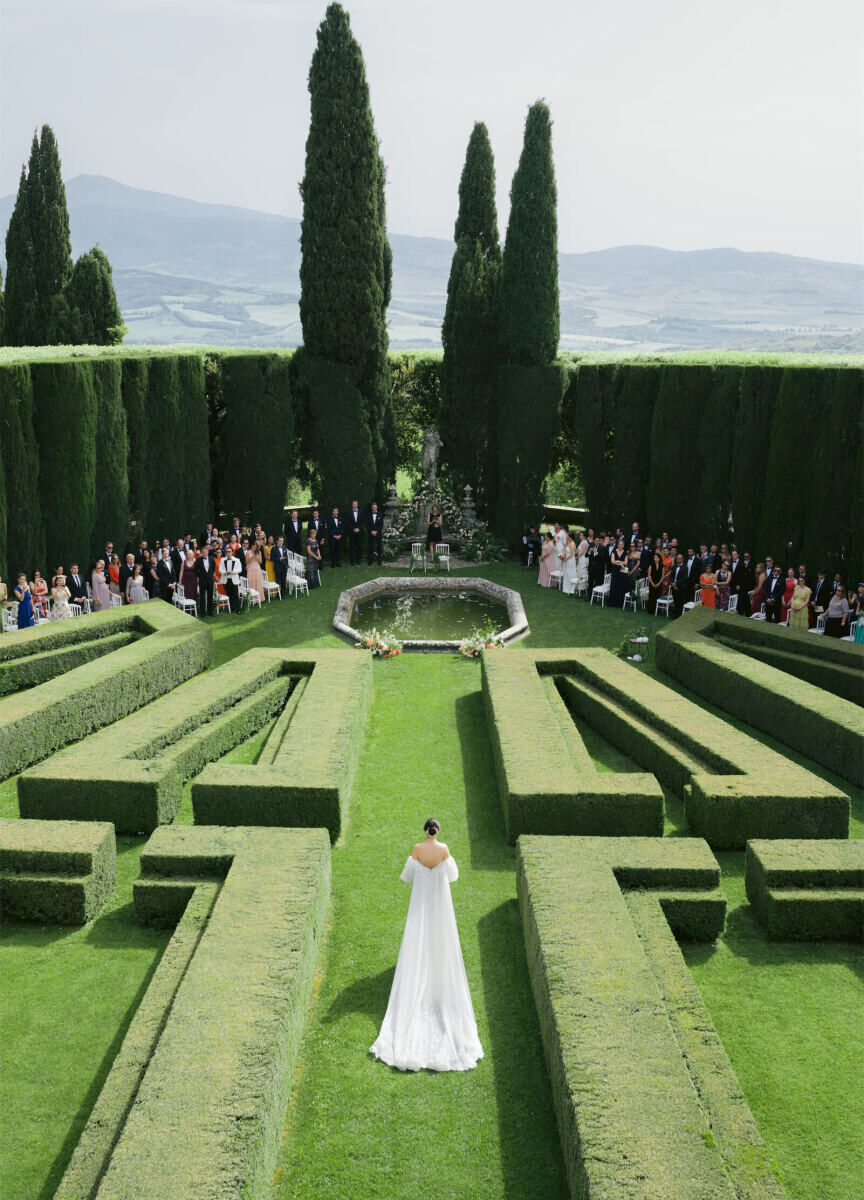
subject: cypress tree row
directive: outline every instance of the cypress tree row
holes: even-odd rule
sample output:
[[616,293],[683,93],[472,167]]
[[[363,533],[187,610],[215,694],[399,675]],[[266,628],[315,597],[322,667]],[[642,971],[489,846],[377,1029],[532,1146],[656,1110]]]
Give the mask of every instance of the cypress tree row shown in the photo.
[[72,267],[69,219],[58,148],[51,126],[43,125],[40,140],[34,134],[27,176],[27,211],[30,237],[33,250],[33,263],[36,291],[39,345],[48,343],[57,319],[56,314],[61,304],[60,298],[71,276]]
[[127,426],[122,393],[122,364],[117,358],[89,359],[97,400],[97,419],[95,511],[91,539],[91,550],[94,555],[101,553],[108,539],[112,539],[118,547],[122,547],[130,537],[130,527]]
[[183,423],[179,382],[178,359],[176,355],[154,355],[149,362],[146,410],[147,418],[147,457],[149,477],[149,493],[147,528],[153,537],[177,537],[179,532],[187,532],[183,508],[185,496],[184,467]]
[[615,412],[610,484],[603,520],[612,527],[626,527],[631,521],[644,519],[647,509],[647,494],[651,463],[651,432],[654,410],[662,375],[661,369],[656,364],[629,364],[626,370],[616,372],[616,383],[620,380],[620,387],[613,391]]
[[730,539],[731,489],[730,456],[728,448],[729,431],[736,428],[740,388],[741,368],[735,365],[714,366],[710,391],[704,396],[698,441],[700,464],[700,473],[696,517],[700,538],[720,544]]
[[149,513],[149,492],[152,473],[148,456],[147,429],[148,368],[149,357],[142,355],[122,359],[122,400],[125,413],[128,443],[127,468],[129,487],[129,504],[133,526],[132,533],[135,541],[147,535]]
[[70,561],[88,562],[95,511],[98,402],[91,361],[87,360],[33,362],[31,369],[33,384],[33,425],[39,452],[39,487],[45,529],[46,573],[48,578],[60,563],[68,568]]
[[564,369],[556,361],[559,336],[556,189],[551,141],[551,121],[548,106],[540,100],[530,108],[526,121],[523,148],[511,189],[511,207],[498,292],[497,323],[502,366],[498,370],[498,448],[499,468],[496,531],[512,545],[517,545],[527,519],[542,503],[542,486],[549,469],[552,442],[560,430]]
[[471,132],[459,188],[459,207],[454,235],[456,246],[449,277],[447,302],[442,328],[443,343],[441,433],[443,443],[442,458],[446,471],[456,490],[468,483],[472,484],[481,513],[495,507],[497,464],[495,389],[497,366],[496,296],[501,256],[497,223],[494,160],[486,126],[478,121]]
[[303,384],[308,393],[311,422],[309,441],[316,454],[320,493],[330,503],[347,503],[352,497],[367,502],[392,474],[395,448],[384,443],[392,428],[386,311],[390,296],[392,265],[384,208],[384,172],[373,121],[362,53],[352,34],[347,13],[336,3],[330,5],[320,27],[310,70],[311,124],[306,146],[301,239],[301,289],[300,310],[305,351],[302,361]]
[[864,525],[861,519],[864,503],[864,371],[843,368],[832,371],[823,391],[824,399],[806,470],[807,498],[803,559],[812,577],[821,565],[829,572],[841,571],[852,587],[864,576]]
[[6,536],[0,545],[0,572],[6,580],[14,583],[18,573],[24,570],[31,579],[34,568],[41,565],[44,555],[44,540],[40,494],[39,453],[33,426],[33,389],[30,368],[26,363],[12,363],[4,366],[0,373],[0,459],[2,463],[7,519]]
[[647,517],[651,532],[675,531],[680,541],[697,542],[706,535],[698,514],[702,457],[699,438],[703,402],[712,385],[712,367],[692,364],[667,364],[663,368],[653,419],[650,445],[651,465],[647,496]]
[[29,224],[27,179],[26,170],[22,167],[17,196],[7,229],[5,242],[7,277],[4,299],[4,315],[1,340],[5,346],[39,345],[38,308],[33,247]]
[[69,283],[64,293],[68,341],[75,344],[112,345],[122,341],[125,329],[114,289],[111,266],[105,253],[98,246],[76,259]]
[[578,461],[590,521],[596,528],[605,525],[611,481],[611,466],[613,447],[613,432],[616,422],[614,410],[615,388],[615,368],[591,363],[579,363],[572,372],[564,400],[562,425],[565,439],[573,447]]
[[183,458],[183,530],[197,536],[199,531],[214,515],[212,510],[209,421],[203,357],[196,354],[184,354],[178,357],[178,381],[181,410]]
[[757,541],[768,459],[768,448],[775,404],[783,368],[754,365],[743,367],[740,382],[735,436],[732,442],[730,474],[732,520],[735,543],[741,552],[757,553]]

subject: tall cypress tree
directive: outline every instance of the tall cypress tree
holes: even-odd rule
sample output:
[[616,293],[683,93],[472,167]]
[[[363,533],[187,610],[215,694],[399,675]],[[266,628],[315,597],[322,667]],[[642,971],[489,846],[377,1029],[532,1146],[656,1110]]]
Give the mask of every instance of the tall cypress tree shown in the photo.
[[499,347],[503,365],[498,370],[498,447],[499,469],[496,530],[515,546],[528,519],[538,519],[544,481],[551,461],[552,440],[559,434],[565,373],[556,360],[559,337],[559,303],[557,246],[556,187],[552,152],[550,111],[544,101],[537,101],[528,111],[522,152],[511,190],[511,207],[501,270],[497,315]]
[[5,243],[7,270],[2,337],[3,344],[11,346],[39,345],[38,312],[33,245],[30,234],[27,178],[26,169],[22,168],[16,200],[7,230]]
[[303,204],[300,312],[306,352],[301,360],[311,416],[310,443],[315,449],[322,503],[344,503],[355,497],[366,503],[393,473],[392,423],[386,311],[390,296],[392,265],[384,209],[384,171],[375,131],[361,49],[352,34],[347,13],[336,3],[330,5],[319,30],[309,76],[311,118],[302,191]]
[[122,393],[122,363],[118,357],[94,359],[90,362],[97,399],[97,423],[95,504],[91,537],[91,547],[94,557],[101,553],[108,539],[113,540],[119,551],[131,538],[130,519],[128,463],[128,437],[126,416]]
[[113,345],[122,341],[125,331],[113,284],[110,262],[104,252],[97,245],[76,260],[69,282],[64,294],[69,312],[68,340],[76,344],[101,345]]
[[486,126],[478,121],[471,132],[459,188],[459,206],[454,235],[456,246],[449,277],[447,302],[442,329],[443,348],[441,429],[444,465],[451,480],[457,487],[472,483],[481,511],[486,510],[490,482],[497,474],[496,414],[494,409],[497,344],[495,303],[501,255],[496,213],[494,160]]
[[33,426],[33,386],[30,368],[27,363],[11,363],[0,366],[0,456],[2,460],[7,514],[7,538],[2,547],[6,560],[0,570],[7,582],[16,580],[19,572],[25,571],[30,579],[35,568],[42,568],[45,548],[42,521],[39,452]]
[[44,344],[48,339],[58,298],[71,278],[72,266],[69,218],[57,143],[51,126],[43,125],[39,140],[34,133],[27,178],[27,208],[36,288],[39,344]]

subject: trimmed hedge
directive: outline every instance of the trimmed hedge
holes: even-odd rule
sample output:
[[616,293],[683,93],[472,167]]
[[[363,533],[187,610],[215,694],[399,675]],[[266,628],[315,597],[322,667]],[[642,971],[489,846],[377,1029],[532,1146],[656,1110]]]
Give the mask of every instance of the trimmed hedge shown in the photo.
[[850,800],[844,793],[646,675],[636,671],[607,650],[587,649],[569,652],[564,662],[560,651],[539,652],[535,657],[539,671],[557,676],[569,708],[619,748],[683,797],[690,831],[716,848],[740,848],[752,837],[848,837]]
[[[664,811],[662,789],[650,774],[598,773],[557,692],[538,674],[536,657],[531,651],[482,656],[482,687],[490,739],[492,744],[508,840],[513,845],[521,834],[662,835]],[[535,748],[548,740],[551,729],[560,752],[553,785],[539,767]]]
[[209,628],[162,601],[156,600],[28,629],[4,636],[0,642],[0,664],[21,659],[26,655],[65,650],[93,638],[133,633],[137,640],[110,654],[79,666],[38,686],[0,699],[0,779],[8,778],[52,753],[131,712],[209,666],[212,656],[212,636]]
[[157,829],[141,855],[141,877],[134,886],[138,917],[161,924],[179,922],[117,1056],[54,1199],[76,1200],[98,1194],[99,1200],[125,1200],[134,1195],[153,1200],[265,1200],[269,1195],[329,901],[331,855],[324,830],[234,829],[177,827]]
[[[19,808],[22,816],[112,821],[118,834],[151,833],[158,825],[171,823],[180,805],[184,784],[205,766],[254,734],[284,705],[294,682],[286,664],[287,652],[266,648],[246,652],[220,667],[194,679],[120,721],[63,750],[18,777]],[[232,768],[218,767],[230,775]]]
[[[674,1200],[693,1195],[693,1181],[698,1179],[700,1200],[779,1200],[784,1195],[739,1086],[671,934],[711,941],[723,930],[726,902],[719,888],[720,869],[705,842],[698,839],[542,837],[520,837],[517,852],[517,884],[529,970],[537,1010],[571,1195],[582,1200]],[[628,899],[628,889],[644,889]]]
[[0,370],[0,461],[7,519],[6,535],[0,545],[0,574],[12,589],[21,570],[25,570],[30,578],[34,566],[41,562],[44,554],[44,533],[42,523],[39,482],[39,455],[33,427],[33,399],[30,369],[28,363],[8,364]]
[[751,841],[747,847],[745,877],[747,897],[758,919],[772,939],[845,940],[861,942],[864,937],[864,840],[834,841],[787,840],[783,841]]
[[706,699],[861,787],[864,783],[864,755],[862,749],[864,714],[857,705],[726,646],[714,634],[754,646],[763,646],[799,656],[813,657],[857,671],[864,662],[864,647],[716,612],[698,606],[659,634],[656,643],[657,667]]
[[116,872],[116,851],[114,830],[108,823],[0,819],[0,917],[37,921],[42,924],[81,925],[93,919],[103,908],[113,889]]
[[[372,667],[369,655],[349,655],[336,650],[281,652],[287,673],[310,675],[303,691],[287,704],[256,765],[232,765],[229,771],[215,762],[207,766],[193,783],[191,791],[195,823],[201,825],[325,826],[334,842],[342,829],[343,814],[359,760],[371,689]],[[322,713],[326,722],[326,737],[321,741]]]
[[4,696],[25,688],[36,686],[47,681],[132,643],[138,637],[133,630],[123,632],[13,659],[7,662],[0,662],[0,696]]

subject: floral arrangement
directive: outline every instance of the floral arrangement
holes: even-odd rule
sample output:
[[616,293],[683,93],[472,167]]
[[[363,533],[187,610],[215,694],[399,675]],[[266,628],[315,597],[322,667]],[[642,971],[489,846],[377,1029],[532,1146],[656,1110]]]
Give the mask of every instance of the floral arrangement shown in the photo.
[[490,622],[485,626],[477,629],[459,645],[459,653],[469,659],[479,658],[486,649],[503,648],[505,644],[500,633],[496,631],[494,625]]
[[355,643],[355,648],[363,650],[370,650],[374,657],[389,658],[402,654],[403,650],[403,643],[392,634],[387,631],[380,633],[375,628],[367,634],[363,635],[362,639]]
[[627,636],[617,649],[618,655],[628,661],[638,663],[644,661],[648,653],[649,636],[647,626],[638,628],[636,636]]
[[[418,516],[433,504],[437,505],[443,519],[443,542],[449,536],[459,540],[460,556],[469,561],[478,561],[481,557],[491,561],[503,558],[504,542],[492,535],[484,523],[469,524],[463,517],[460,506],[451,492],[423,480],[414,498],[402,507],[391,526],[384,529],[382,550],[390,562],[397,557],[402,543],[414,530]],[[425,532],[420,539],[425,541]]]

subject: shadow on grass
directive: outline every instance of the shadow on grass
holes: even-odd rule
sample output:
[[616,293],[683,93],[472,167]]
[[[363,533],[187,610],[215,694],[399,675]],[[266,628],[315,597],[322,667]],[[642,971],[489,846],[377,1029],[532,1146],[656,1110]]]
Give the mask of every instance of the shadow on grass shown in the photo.
[[482,977],[490,1045],[483,1048],[494,1073],[505,1196],[512,1200],[550,1200],[567,1197],[568,1193],[552,1098],[525,956],[520,916],[516,900],[509,900],[480,919],[478,927]]
[[502,810],[499,797],[494,763],[478,676],[478,690],[455,700],[455,713],[461,753],[472,869],[514,871],[514,852],[506,843]]
[[380,1021],[384,1017],[395,971],[395,964],[376,975],[359,979],[342,990],[333,1001],[323,1018],[323,1023],[330,1023],[338,1020],[344,1016],[359,1012],[375,1017]]
[[71,1122],[64,1141],[53,1162],[47,1177],[36,1200],[52,1200],[92,1110],[125,1037],[130,1024],[139,1007],[161,958],[160,956],[153,963],[126,1012],[115,1036],[102,1059],[81,1105]]

